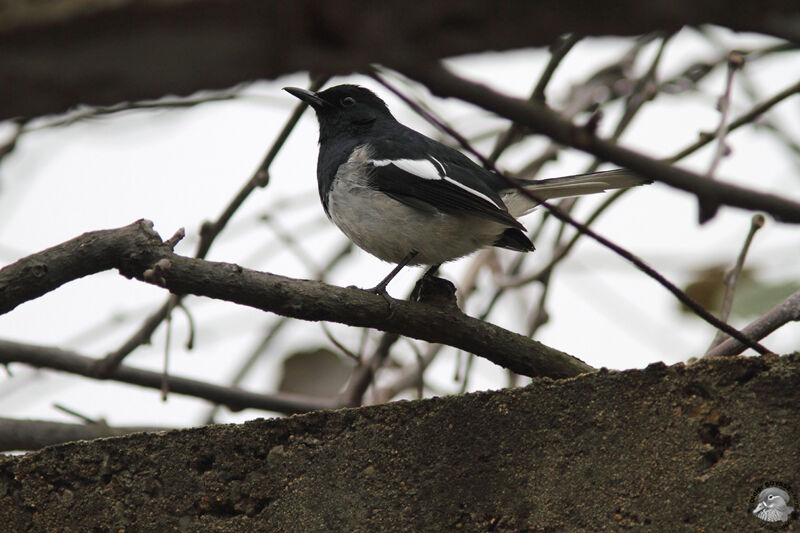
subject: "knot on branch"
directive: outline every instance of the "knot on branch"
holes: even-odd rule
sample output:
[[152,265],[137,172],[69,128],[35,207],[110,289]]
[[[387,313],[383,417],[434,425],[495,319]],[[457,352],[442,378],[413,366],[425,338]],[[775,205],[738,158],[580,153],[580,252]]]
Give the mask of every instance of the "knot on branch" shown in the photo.
[[144,281],[162,286],[166,286],[166,281],[164,274],[169,270],[172,265],[171,260],[164,258],[162,258],[151,268],[144,271],[143,276]]
[[[154,266],[143,271],[142,265],[158,265],[167,256],[171,255],[174,246],[183,235],[182,229],[178,231],[170,240],[163,241],[158,233],[154,230],[152,221],[141,219],[131,225],[115,230],[107,230],[114,233],[114,242],[119,251],[117,268],[122,275],[128,278],[142,278],[149,282],[163,285],[163,273],[168,265],[162,264],[159,271],[159,276],[153,277],[155,272],[151,273],[151,279],[146,279],[147,271],[153,270]],[[162,284],[155,281],[161,280]]]

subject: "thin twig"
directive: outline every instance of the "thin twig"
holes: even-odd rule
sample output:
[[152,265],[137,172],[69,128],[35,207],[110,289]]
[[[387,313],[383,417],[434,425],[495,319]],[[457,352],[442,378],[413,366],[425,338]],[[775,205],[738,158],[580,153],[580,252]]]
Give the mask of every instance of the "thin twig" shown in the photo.
[[[566,244],[557,247],[554,251],[553,256],[546,265],[533,274],[527,275],[517,278],[511,278],[499,281],[499,286],[503,288],[516,288],[536,281],[540,282],[547,278],[555,267],[568,256],[579,240],[584,234],[580,232],[576,232]],[[595,208],[593,212],[586,219],[583,223],[587,227],[592,225],[601,214],[605,211],[623,195],[630,189],[618,190],[607,196],[601,204]]]
[[76,418],[82,421],[87,424],[98,424],[99,421],[86,415],[85,415],[63,405],[58,403],[54,403],[53,406],[56,409],[60,411]]
[[277,220],[275,217],[266,214],[261,217],[261,221],[268,227],[278,239],[306,269],[309,273],[320,272],[320,267],[291,232],[287,231]]
[[[282,316],[275,322],[270,325],[256,347],[252,349],[231,381],[230,386],[231,389],[237,389],[252,368],[265,352],[267,348],[282,329],[289,323],[289,318]],[[216,422],[216,418],[221,406],[215,404],[209,411],[205,418],[205,424],[212,424]]]
[[196,327],[194,319],[192,314],[182,301],[176,306],[182,310],[187,321],[188,333],[187,339],[185,345],[186,350],[192,350],[194,345],[194,341],[196,336]]
[[[647,101],[651,101],[658,93],[656,75],[664,51],[671,35],[663,38],[656,54],[647,71],[636,83],[630,95],[626,100],[625,111],[616,126],[611,139],[618,140]],[[555,266],[565,258],[584,234],[577,231],[566,245],[556,245],[554,254],[549,263],[535,274],[525,277],[506,286],[513,287],[528,283],[535,280],[545,284],[549,283],[551,274]],[[589,227],[601,214],[626,193],[630,189],[623,189],[614,192],[603,201],[583,223]],[[595,160],[584,172],[588,173],[596,171],[602,162],[599,158]],[[534,331],[546,320],[546,314],[534,317]],[[547,292],[546,287],[540,299],[540,305],[543,305]],[[561,243],[560,232],[556,242]],[[562,222],[561,232],[566,225]]]
[[[750,123],[779,103],[800,92],[800,81],[777,93],[773,96],[756,105],[747,112],[730,122],[727,128],[727,133],[734,131],[740,127]],[[667,163],[674,163],[690,155],[714,140],[716,135],[715,133],[707,133],[703,132],[700,136],[698,140],[690,145],[679,151],[672,156],[663,160]]]
[[345,406],[356,406],[361,405],[364,395],[374,378],[376,372],[384,363],[388,357],[391,347],[400,337],[397,333],[387,333],[382,334],[377,346],[370,356],[359,366],[355,369],[346,390],[342,393],[340,403]]
[[[257,362],[267,351],[272,342],[289,322],[287,317],[281,316],[277,321],[270,325],[255,348],[251,349],[249,353],[231,381],[231,387],[238,387]],[[345,246],[332,256],[321,272],[318,274],[317,279],[323,281],[327,275],[349,252],[352,247],[349,240]],[[209,411],[205,419],[207,424],[214,423],[220,408],[219,406],[214,406]]]
[[[666,47],[672,36],[672,34],[662,37],[658,50],[645,74],[637,80],[633,89],[630,94],[626,99],[624,112],[616,127],[614,132],[610,138],[615,141],[619,139],[646,102],[651,101],[659,94],[657,78],[657,71],[662,59]],[[597,158],[594,163],[598,165],[603,161]],[[590,172],[595,171],[596,167],[588,171]]]
[[731,95],[734,78],[736,73],[742,65],[744,60],[740,53],[732,52],[729,57],[727,65],[727,72],[725,88],[718,101],[718,108],[720,112],[720,118],[719,125],[715,133],[717,144],[710,166],[706,174],[707,179],[713,179],[716,171],[723,157],[728,154],[728,147],[726,143],[726,137],[729,130],[728,118],[731,105]]
[[169,360],[172,330],[172,324],[173,312],[177,299],[170,298],[169,300],[171,304],[166,316],[166,331],[164,345],[164,352],[162,373],[161,396],[162,403],[167,401],[169,389],[168,388],[168,380],[169,376],[168,371]]
[[[242,204],[256,188],[265,187],[269,182],[269,168],[296,125],[307,106],[301,103],[295,106],[292,113],[259,166],[214,222],[207,222],[202,225],[200,232],[200,240],[194,257],[201,259],[206,257],[215,239],[222,231]],[[96,371],[101,377],[110,375],[119,364],[134,350],[151,339],[152,335],[173,307],[180,302],[181,297],[172,294],[160,308],[149,316],[132,336],[116,350],[97,362]],[[321,76],[314,79],[308,88],[316,91],[329,80],[329,76]]]
[[123,102],[109,106],[89,107],[83,107],[63,114],[55,118],[38,118],[17,122],[17,129],[11,138],[0,146],[0,161],[7,155],[13,151],[20,138],[25,134],[48,128],[57,128],[105,115],[116,114],[129,111],[142,110],[174,109],[192,107],[203,103],[216,102],[235,99],[240,97],[241,86],[236,88],[186,97],[175,97],[133,102]]
[[[721,308],[719,315],[720,320],[727,322],[732,308],[736,286],[744,265],[745,260],[755,234],[765,223],[765,217],[760,214],[756,214],[752,217],[749,231],[733,268],[725,274],[724,279],[725,291]],[[706,353],[708,353],[712,350],[728,337],[721,332],[717,331]]]
[[[504,116],[532,124],[540,121],[553,127],[548,133],[555,136],[557,129],[565,139],[584,137],[577,145],[599,156],[612,152],[619,154],[624,153],[634,159],[647,159],[649,164],[655,164],[664,172],[682,174],[686,172],[670,166],[663,168],[656,161],[598,139],[589,132],[577,129],[569,123],[564,122],[547,108],[502,96],[482,86],[456,76],[439,65],[425,70],[414,71],[433,92],[451,94]],[[762,354],[771,353],[768,349],[749,339],[736,329],[718,319],[640,258],[570,217],[555,206],[543,201],[493,167],[496,173],[525,196],[546,208],[558,219],[566,222],[624,258],[663,286],[701,318]],[[795,215],[800,222],[800,205],[795,206],[790,202],[785,207],[790,211],[796,211]],[[489,162],[466,143],[465,147],[487,164]],[[448,132],[461,142],[467,142],[456,132]],[[769,196],[770,202],[785,203],[782,199]],[[715,184],[716,194],[720,195],[721,184]],[[750,198],[760,194],[749,190]],[[595,149],[601,145],[606,148],[600,152]]]
[[[569,92],[573,97],[565,109],[559,111],[563,117],[571,120],[581,112],[588,112],[602,105],[609,104],[620,98],[625,98],[625,112],[611,138],[618,138],[644,103],[649,100],[638,93],[645,91],[655,97],[658,89],[650,89],[647,85],[655,76],[655,72],[670,36],[664,37],[658,51],[647,72],[633,84],[633,88],[628,93],[618,90],[617,86],[632,85],[619,82],[630,81],[629,72],[644,45],[660,35],[653,33],[638,40],[624,55],[622,59],[601,68],[582,83],[574,85]],[[534,178],[546,162],[556,159],[563,145],[552,140],[542,154],[530,161],[515,174],[517,178]],[[600,160],[595,160],[595,166],[589,172],[596,170]],[[604,99],[600,100],[597,95],[601,95]],[[549,218],[545,215],[543,222]]]
[[531,318],[528,320],[527,336],[532,337],[535,335],[539,328],[549,321],[549,314],[546,308],[546,301],[550,291],[550,275],[548,274],[543,281],[542,288],[537,305],[535,307],[535,311]]
[[[728,156],[729,148],[726,142],[726,138],[729,130],[728,117],[731,104],[731,93],[735,75],[744,63],[744,56],[739,52],[731,52],[728,57],[727,64],[727,73],[725,87],[717,106],[720,112],[720,118],[719,125],[715,133],[717,141],[716,149],[709,168],[705,176],[709,180],[715,179],[715,173],[723,157]],[[702,224],[715,216],[719,206],[716,202],[706,199],[699,199],[699,219]]]
[[355,353],[349,349],[336,339],[328,326],[327,322],[320,322],[320,325],[326,338],[338,349],[345,355],[353,360],[358,363],[362,362],[360,354]]
[[[800,291],[798,291],[741,330],[750,338],[759,340],[791,321],[800,321]],[[735,339],[729,338],[707,353],[704,357],[732,356],[739,354],[749,347]]]
[[463,363],[462,379],[461,384],[459,388],[459,394],[464,394],[467,390],[469,382],[470,373],[474,362],[475,356],[469,352],[461,354],[467,360]]
[[[558,41],[552,46],[550,58],[537,83],[531,94],[530,100],[544,102],[545,100],[545,90],[557,68],[568,53],[581,38],[572,32],[560,37]],[[496,163],[502,153],[515,142],[519,140],[523,129],[516,124],[512,124],[508,129],[498,136],[495,146],[488,158],[489,162]]]

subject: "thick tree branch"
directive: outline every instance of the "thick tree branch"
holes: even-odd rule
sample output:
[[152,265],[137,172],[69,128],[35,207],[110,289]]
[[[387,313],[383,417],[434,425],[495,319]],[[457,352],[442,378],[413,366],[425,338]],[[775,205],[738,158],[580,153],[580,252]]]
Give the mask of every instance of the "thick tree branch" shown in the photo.
[[58,113],[78,104],[103,105],[233,86],[247,80],[273,78],[289,72],[306,71],[346,73],[374,63],[392,64],[402,59],[423,62],[461,54],[548,45],[567,32],[583,35],[635,35],[658,30],[675,31],[686,25],[712,23],[737,29],[784,35],[800,34],[792,17],[782,16],[798,12],[796,0],[770,0],[737,3],[734,9],[728,2],[704,1],[677,4],[671,0],[651,0],[644,9],[637,0],[587,2],[576,0],[537,2],[489,2],[477,0],[443,0],[410,4],[400,0],[373,1],[341,0],[336,2],[261,0],[193,0],[146,2],[127,0],[98,0],[90,2],[21,0],[0,3],[0,119]]
[[[167,382],[170,392],[204,399],[219,405],[223,405],[234,411],[251,408],[290,414],[338,407],[337,402],[283,393],[270,395],[255,393],[231,387],[221,386],[181,377],[169,376]],[[57,348],[31,345],[4,340],[0,340],[0,364],[22,363],[38,368],[45,368],[62,371],[95,379],[104,379],[95,373],[95,359]],[[154,372],[120,365],[110,380],[161,390],[164,376],[159,372]]]
[[160,244],[160,238],[141,221],[122,228],[109,230],[102,230],[84,234],[74,239],[24,258],[0,270],[0,315],[10,311],[20,304],[38,297],[68,282],[89,275],[114,268],[129,271],[130,265],[129,260],[136,263],[138,250],[146,250],[154,244],[154,238]]
[[87,233],[63,244],[25,258],[0,270],[0,313],[9,311],[21,303],[40,296],[73,279],[116,267],[122,275],[166,287],[175,294],[192,294],[224,300],[294,318],[315,321],[324,320],[360,327],[368,327],[431,342],[450,345],[486,358],[499,365],[528,376],[571,377],[594,369],[569,355],[517,334],[463,314],[453,302],[449,305],[394,300],[391,313],[383,297],[359,289],[335,287],[321,282],[295,279],[249,270],[236,265],[179,256],[163,243],[149,221],[139,221],[123,228]]

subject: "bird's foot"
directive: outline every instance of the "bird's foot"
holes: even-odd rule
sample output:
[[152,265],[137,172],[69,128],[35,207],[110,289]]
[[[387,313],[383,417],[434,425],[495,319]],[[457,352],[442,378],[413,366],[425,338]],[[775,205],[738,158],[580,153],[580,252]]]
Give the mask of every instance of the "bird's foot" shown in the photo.
[[387,304],[388,308],[388,315],[390,318],[393,317],[396,312],[397,308],[397,303],[388,293],[386,289],[387,283],[384,282],[385,280],[380,283],[374,287],[362,290],[381,296]]
[[411,300],[443,307],[457,306],[456,291],[454,284],[448,280],[426,273],[417,282],[412,292]]

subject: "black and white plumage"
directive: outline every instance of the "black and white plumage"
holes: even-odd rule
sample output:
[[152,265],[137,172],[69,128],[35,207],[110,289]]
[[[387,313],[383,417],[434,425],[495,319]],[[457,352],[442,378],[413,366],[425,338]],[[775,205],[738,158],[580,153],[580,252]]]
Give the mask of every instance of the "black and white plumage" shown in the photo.
[[[479,166],[463,154],[399,123],[382,100],[366,88],[354,85],[339,85],[317,93],[297,88],[285,88],[287,92],[307,103],[316,111],[320,129],[317,175],[319,192],[326,214],[356,245],[378,258],[399,266],[375,288],[382,291],[393,276],[405,265],[436,265],[462,257],[486,246],[496,246],[526,252],[535,249],[517,218],[532,210],[537,205],[498,175]],[[643,184],[649,182],[629,171],[620,169],[610,171],[543,180],[517,180],[541,200],[594,193]]]

